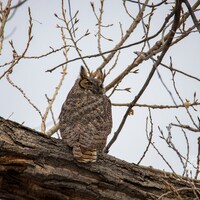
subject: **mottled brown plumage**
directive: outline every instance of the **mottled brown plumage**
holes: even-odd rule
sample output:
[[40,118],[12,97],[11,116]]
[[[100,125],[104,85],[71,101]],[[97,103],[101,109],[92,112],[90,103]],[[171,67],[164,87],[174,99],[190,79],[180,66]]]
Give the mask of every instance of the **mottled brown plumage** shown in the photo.
[[77,79],[74,85],[68,95],[67,98],[62,107],[60,115],[60,130],[63,141],[69,146],[73,148],[73,155],[76,160],[80,162],[95,162],[97,158],[98,153],[102,151],[105,147],[108,134],[111,132],[112,124],[111,104],[109,99],[104,93],[103,84],[104,78],[104,74],[99,70],[96,72],[88,75],[84,67],[81,67],[80,78]]

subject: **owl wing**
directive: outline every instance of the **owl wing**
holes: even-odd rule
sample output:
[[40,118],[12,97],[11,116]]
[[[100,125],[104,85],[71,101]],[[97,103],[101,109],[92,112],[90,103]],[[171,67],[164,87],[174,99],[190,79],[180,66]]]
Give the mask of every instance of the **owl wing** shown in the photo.
[[80,131],[79,133],[80,126],[75,122],[80,121],[81,115],[79,115],[78,105],[80,105],[80,101],[81,95],[77,90],[78,81],[77,81],[74,86],[73,86],[66,99],[62,106],[61,111],[59,118],[59,126],[62,138],[65,143],[70,146],[73,147],[76,142],[78,141],[79,135]]
[[105,112],[107,113],[106,126],[107,124],[106,128],[107,136],[111,133],[112,127],[113,126],[112,121],[112,109],[111,109],[112,107],[110,99],[106,96],[104,96],[105,100],[104,98],[105,104],[105,109],[106,111]]
[[79,141],[82,147],[87,149],[91,148],[92,149],[103,150],[106,144],[107,138],[107,136],[111,133],[112,125],[112,120],[111,103],[108,97],[104,95],[103,95],[96,97],[92,100],[91,98],[91,102],[89,102],[90,107],[89,112],[90,114],[88,118],[86,116],[86,120],[85,123],[87,123],[87,130],[86,132],[82,132],[80,136]]

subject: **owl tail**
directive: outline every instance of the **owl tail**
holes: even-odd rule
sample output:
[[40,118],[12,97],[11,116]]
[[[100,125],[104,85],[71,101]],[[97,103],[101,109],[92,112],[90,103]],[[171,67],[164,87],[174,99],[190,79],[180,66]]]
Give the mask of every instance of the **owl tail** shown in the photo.
[[97,153],[96,149],[84,150],[78,145],[80,144],[77,144],[73,146],[73,155],[75,159],[79,162],[85,163],[92,162],[96,162],[97,158]]

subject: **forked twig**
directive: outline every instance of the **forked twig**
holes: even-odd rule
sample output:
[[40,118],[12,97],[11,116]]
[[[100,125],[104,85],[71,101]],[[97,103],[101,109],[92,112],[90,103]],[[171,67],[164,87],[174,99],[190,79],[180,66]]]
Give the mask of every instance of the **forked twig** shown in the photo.
[[29,25],[28,36],[28,40],[25,48],[22,54],[23,55],[18,55],[14,47],[14,45],[12,41],[11,40],[10,44],[13,49],[13,62],[12,62],[10,67],[9,68],[6,72],[6,77],[9,83],[19,91],[29,103],[39,114],[41,117],[42,119],[42,114],[41,112],[27,96],[25,92],[10,79],[10,74],[12,74],[15,64],[16,66],[23,57],[24,59],[25,54],[26,54],[30,45],[30,43],[33,37],[32,34],[32,26],[33,28],[31,12],[30,8],[28,8],[29,16]]
[[[67,65],[65,65],[64,67],[63,65],[62,71],[62,75],[58,85],[56,88],[54,93],[52,99],[51,99],[48,101],[49,103],[43,116],[43,120],[41,125],[41,129],[43,133],[48,134],[46,135],[50,136],[56,132],[59,128],[59,123],[56,124],[54,120],[54,128],[53,126],[50,130],[49,129],[46,133],[46,129],[45,124],[49,111],[51,111],[52,107],[53,104],[63,83],[64,80],[67,73]],[[67,57],[69,49],[68,47],[67,49],[67,43],[66,38],[62,27],[61,30],[61,34],[62,38],[65,48],[63,53],[65,57],[66,60],[68,60],[68,55]],[[53,116],[52,114],[52,118],[54,119]]]
[[138,162],[137,163],[138,166],[142,161],[146,155],[148,151],[151,144],[152,144],[153,132],[153,122],[152,120],[150,108],[148,109],[149,111],[149,116],[151,128],[150,127],[150,131],[148,134],[148,118],[147,116],[146,123],[146,134],[148,141],[148,143],[142,156]]

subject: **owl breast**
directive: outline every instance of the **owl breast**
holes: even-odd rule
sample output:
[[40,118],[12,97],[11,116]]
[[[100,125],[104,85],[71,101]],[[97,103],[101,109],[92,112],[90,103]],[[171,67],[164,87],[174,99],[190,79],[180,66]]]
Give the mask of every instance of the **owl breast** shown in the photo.
[[[100,94],[95,94],[88,90],[84,90],[80,88],[77,80],[74,86],[68,95],[68,96],[62,107],[60,117],[60,130],[63,141],[69,146],[73,148],[73,152],[74,156],[78,161],[83,162],[92,162],[96,161],[97,154],[102,151],[106,144],[107,136],[111,132],[112,124],[111,105],[110,101],[106,95]],[[81,161],[81,156],[83,158]]]

